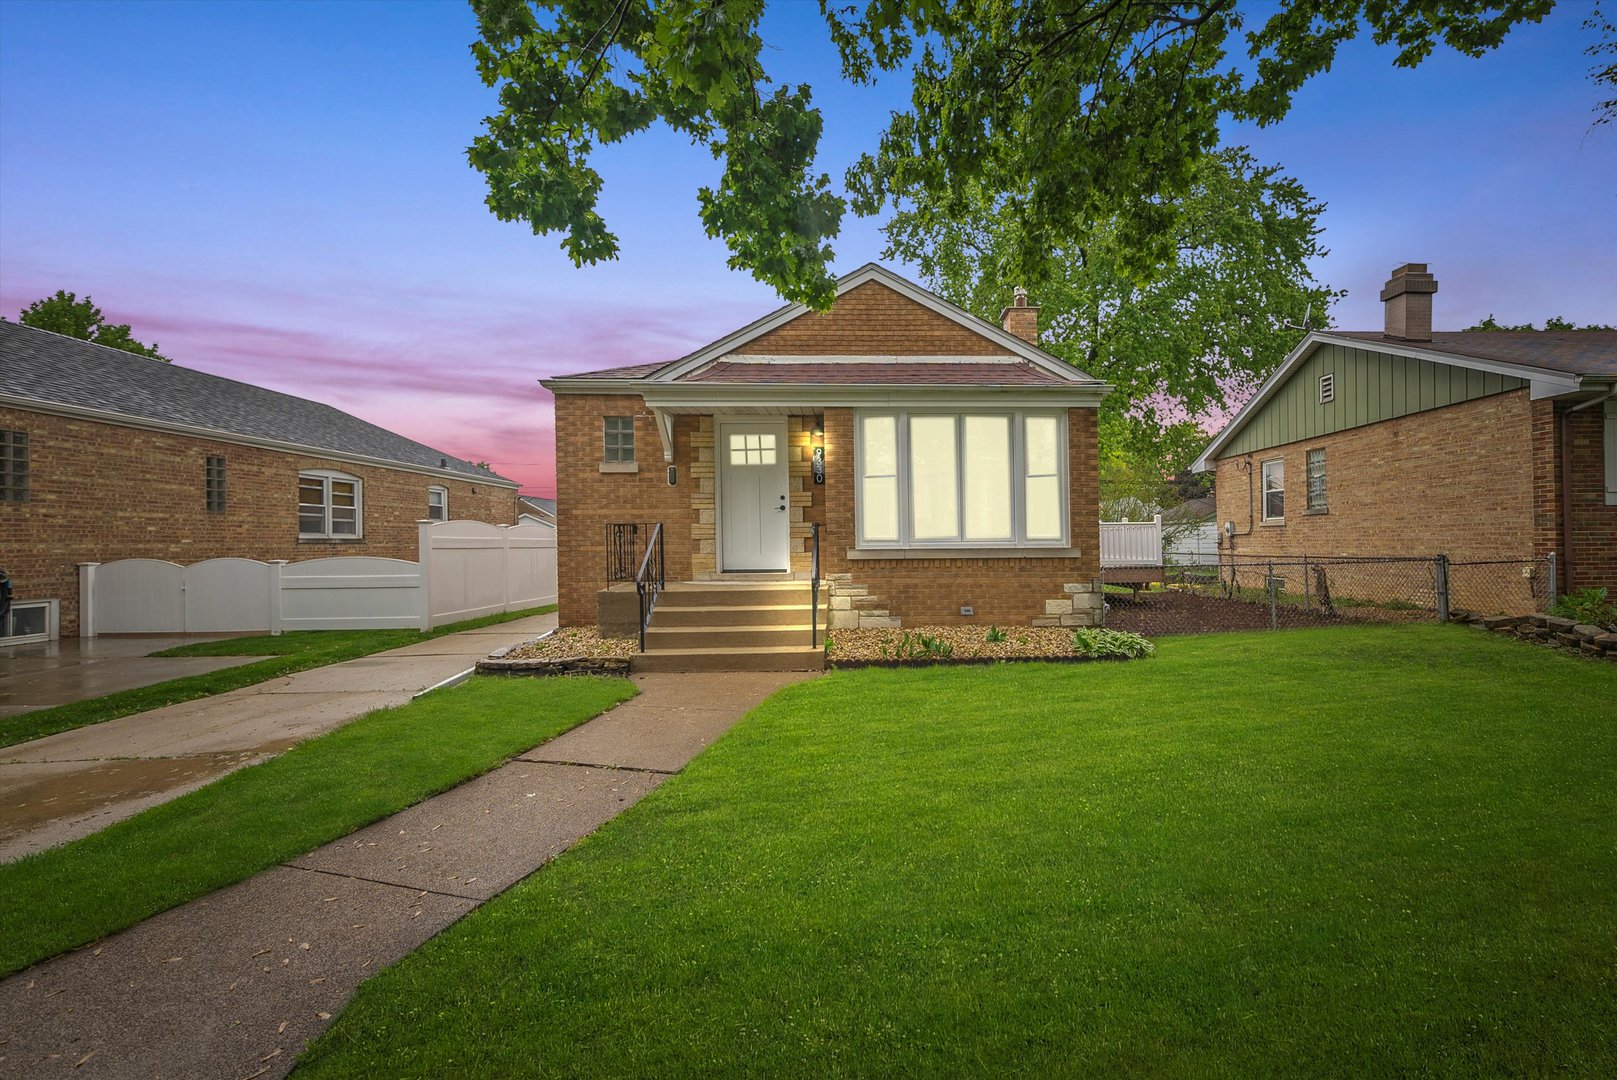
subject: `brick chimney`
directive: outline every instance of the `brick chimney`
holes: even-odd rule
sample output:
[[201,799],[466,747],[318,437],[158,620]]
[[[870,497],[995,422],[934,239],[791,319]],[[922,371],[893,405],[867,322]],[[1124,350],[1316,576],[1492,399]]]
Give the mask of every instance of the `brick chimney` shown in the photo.
[[1003,309],[1001,318],[1004,330],[1033,345],[1038,346],[1038,306],[1029,306],[1026,290],[1019,286],[1014,290],[1012,305]]
[[1427,263],[1408,263],[1395,269],[1380,294],[1384,305],[1385,322],[1384,333],[1386,337],[1412,341],[1430,341],[1432,337],[1432,296],[1438,289],[1437,281],[1428,271]]

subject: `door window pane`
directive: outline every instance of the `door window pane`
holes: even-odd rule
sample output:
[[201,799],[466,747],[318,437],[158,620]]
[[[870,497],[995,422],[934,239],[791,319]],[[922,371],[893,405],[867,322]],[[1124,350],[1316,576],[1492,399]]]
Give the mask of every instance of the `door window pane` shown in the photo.
[[772,433],[762,433],[744,434],[732,433],[729,437],[728,444],[729,460],[731,465],[775,465],[777,460],[776,435]]
[[964,468],[965,538],[969,540],[1006,541],[1012,539],[1011,423],[1009,416],[968,416],[964,417]]
[[959,538],[959,503],[956,417],[917,415],[909,417],[909,457],[912,529],[913,539],[920,541],[954,539]]

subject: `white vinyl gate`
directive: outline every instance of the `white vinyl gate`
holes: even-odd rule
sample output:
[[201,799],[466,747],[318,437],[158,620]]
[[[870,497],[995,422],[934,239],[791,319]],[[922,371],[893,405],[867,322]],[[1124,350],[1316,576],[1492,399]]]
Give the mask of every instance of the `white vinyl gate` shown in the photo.
[[295,562],[221,558],[185,566],[160,560],[136,559],[80,564],[81,637],[109,633],[191,633],[328,629],[417,628],[422,630],[483,615],[550,604],[557,599],[556,531],[552,525],[496,526],[474,521],[420,522],[419,561],[363,556],[343,556]]

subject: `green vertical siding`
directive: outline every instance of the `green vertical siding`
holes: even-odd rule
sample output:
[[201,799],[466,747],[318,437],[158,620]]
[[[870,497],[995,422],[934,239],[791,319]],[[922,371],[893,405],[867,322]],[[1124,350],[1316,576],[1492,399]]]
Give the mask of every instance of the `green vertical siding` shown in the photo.
[[[1342,345],[1326,344],[1316,349],[1218,455],[1223,459],[1520,388],[1528,384],[1522,379]],[[1318,379],[1327,372],[1335,374],[1335,400],[1327,405],[1318,404]]]

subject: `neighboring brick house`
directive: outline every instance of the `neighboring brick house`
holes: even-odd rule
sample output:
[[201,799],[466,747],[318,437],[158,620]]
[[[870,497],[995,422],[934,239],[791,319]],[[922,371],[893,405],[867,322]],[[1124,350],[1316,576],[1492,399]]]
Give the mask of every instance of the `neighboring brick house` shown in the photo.
[[834,586],[830,626],[969,623],[1088,625],[1097,620],[1099,563],[1096,408],[1110,388],[1037,347],[1037,312],[1019,292],[998,326],[975,317],[879,266],[868,265],[839,280],[834,306],[822,314],[791,304],[677,361],[644,364],[544,380],[555,395],[561,623],[591,625],[604,615],[610,528],[625,523],[661,524],[667,578],[680,582],[756,583],[765,577],[801,581],[811,574],[812,525],[820,524],[821,570]]
[[1438,285],[1423,263],[1396,268],[1382,293],[1386,317],[1384,330],[1311,332],[1213,441],[1195,468],[1215,471],[1223,550],[1259,555],[1379,556],[1444,554],[1459,561],[1557,556],[1559,589],[1617,585],[1617,331],[1432,331],[1432,299]]
[[516,521],[516,484],[488,471],[319,403],[0,319],[0,565],[13,579],[17,602],[59,600],[61,634],[78,633],[78,563],[149,557],[186,564],[219,557],[298,561],[342,554],[417,559],[419,520],[452,517],[506,525]]

